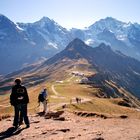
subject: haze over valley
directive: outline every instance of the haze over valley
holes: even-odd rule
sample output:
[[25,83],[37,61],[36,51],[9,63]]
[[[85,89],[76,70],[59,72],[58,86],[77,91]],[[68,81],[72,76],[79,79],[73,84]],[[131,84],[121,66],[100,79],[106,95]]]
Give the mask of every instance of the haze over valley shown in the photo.
[[[101,0],[96,1],[90,0],[61,0],[61,2],[56,0],[29,0],[20,0],[5,0],[0,2],[0,93],[0,139],[14,140],[17,139],[41,140],[45,139],[52,140],[72,140],[70,139],[80,140],[140,140],[140,49],[140,34],[139,7],[140,3],[136,0],[116,0],[118,1],[108,0],[103,1]],[[10,102],[11,96],[11,90],[14,84],[15,78],[20,78],[23,84],[27,89],[29,97],[29,102],[27,107],[28,111],[29,121],[27,127],[22,123],[14,130],[12,126],[14,111],[12,104],[17,104],[14,102]],[[47,108],[46,113],[43,109],[43,104],[38,102],[38,97],[43,89],[47,90]]]

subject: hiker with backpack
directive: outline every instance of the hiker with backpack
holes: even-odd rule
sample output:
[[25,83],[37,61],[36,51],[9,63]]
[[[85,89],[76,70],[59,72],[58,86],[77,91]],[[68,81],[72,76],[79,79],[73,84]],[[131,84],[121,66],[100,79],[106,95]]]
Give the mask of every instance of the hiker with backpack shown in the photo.
[[16,128],[18,128],[19,124],[20,126],[22,122],[24,119],[25,125],[26,123],[26,128],[29,128],[30,127],[29,120],[27,114],[27,104],[29,103],[29,99],[28,95],[27,90],[24,86],[21,85],[21,81],[20,79],[16,79],[15,81],[15,85],[12,87],[12,91],[10,97],[10,102],[13,107],[14,105],[14,114],[15,112],[14,117],[13,126]]
[[41,102],[43,105],[43,113],[45,114],[47,110],[47,106],[48,98],[47,100],[48,94],[47,89],[45,87],[42,92],[39,94],[38,99],[39,104]]

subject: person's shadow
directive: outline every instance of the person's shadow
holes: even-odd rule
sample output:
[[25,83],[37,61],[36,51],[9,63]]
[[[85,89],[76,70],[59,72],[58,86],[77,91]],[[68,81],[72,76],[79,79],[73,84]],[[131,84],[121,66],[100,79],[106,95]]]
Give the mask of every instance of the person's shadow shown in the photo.
[[26,128],[20,128],[22,129],[18,128],[16,129],[13,127],[11,127],[6,130],[7,131],[0,132],[0,140],[2,140],[6,138],[8,138],[14,135],[18,135],[20,132],[21,134],[21,130],[22,131]]

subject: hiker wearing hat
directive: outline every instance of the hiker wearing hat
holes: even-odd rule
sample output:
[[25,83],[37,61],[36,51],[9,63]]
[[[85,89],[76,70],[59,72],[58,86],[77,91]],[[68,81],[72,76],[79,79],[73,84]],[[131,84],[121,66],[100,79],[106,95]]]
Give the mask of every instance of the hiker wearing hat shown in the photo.
[[[21,85],[21,79],[17,79],[15,80],[15,84],[12,88],[12,91],[10,97],[10,102],[13,107],[14,105],[14,113],[15,111],[13,125],[16,129],[19,125],[21,125],[19,124],[23,122],[19,122],[23,120],[21,119],[23,118],[24,121],[26,125],[26,128],[29,128],[30,127],[29,122],[29,120],[27,114],[27,104],[29,103],[29,99],[27,91],[25,87]],[[19,116],[22,116],[22,118],[21,117]]]

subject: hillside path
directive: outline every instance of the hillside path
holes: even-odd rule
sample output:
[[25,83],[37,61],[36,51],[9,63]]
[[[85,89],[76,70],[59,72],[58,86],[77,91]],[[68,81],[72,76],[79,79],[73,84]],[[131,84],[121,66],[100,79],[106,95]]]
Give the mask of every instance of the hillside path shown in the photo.
[[11,137],[10,133],[6,135],[6,133],[10,128],[12,125],[13,118],[12,117],[4,120],[0,122],[1,123],[0,132],[0,139],[13,140],[57,140],[73,140],[71,139],[78,140],[96,140],[100,138],[102,140],[139,140],[140,138],[140,120],[136,119],[127,119],[113,118],[109,119],[93,118],[88,118],[76,116],[76,115],[66,111],[60,116],[65,118],[65,120],[63,121],[51,119],[46,119],[43,117],[35,115],[29,116],[30,122],[31,123],[30,128],[26,129],[25,130],[25,125],[22,125]]
[[60,94],[55,90],[54,85],[51,86],[51,87],[51,88],[54,94],[57,96]]

